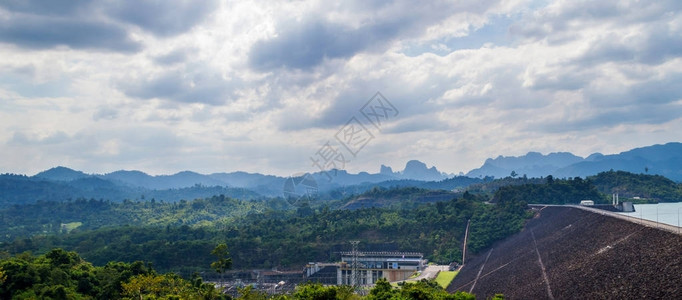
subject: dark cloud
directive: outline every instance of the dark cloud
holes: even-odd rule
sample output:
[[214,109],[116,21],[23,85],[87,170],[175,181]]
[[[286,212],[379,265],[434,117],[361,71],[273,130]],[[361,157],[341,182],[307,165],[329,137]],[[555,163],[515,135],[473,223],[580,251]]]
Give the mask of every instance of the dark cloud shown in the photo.
[[108,14],[112,17],[124,22],[136,25],[144,30],[152,33],[157,36],[166,37],[175,35],[185,32],[202,21],[217,7],[218,3],[216,0],[202,1],[180,0],[171,1],[165,0],[147,0],[145,1],[108,1],[104,7]]
[[594,78],[594,76],[590,71],[569,66],[564,66],[559,70],[555,70],[542,74],[536,74],[532,86],[529,87],[536,90],[550,90],[554,91],[567,90],[577,90],[585,87],[589,85],[590,80]]
[[92,10],[92,5],[95,2],[88,0],[53,0],[49,1],[33,0],[4,0],[0,2],[0,6],[10,11],[37,15],[58,16],[72,16]]
[[400,38],[408,38],[419,35],[429,26],[439,22],[455,13],[463,11],[457,9],[478,10],[491,4],[477,5],[465,5],[442,1],[434,2],[427,5],[416,5],[408,1],[378,1],[360,5],[348,5],[346,9],[364,13],[373,13],[376,17],[361,23],[362,25],[355,27],[326,20],[320,17],[307,18],[301,21],[290,21],[280,23],[278,27],[278,35],[273,38],[256,42],[249,51],[249,63],[253,69],[263,71],[280,68],[297,69],[309,69],[318,65],[326,59],[338,59],[349,58],[362,51],[380,51],[389,47],[394,40]]
[[389,89],[386,82],[369,81],[367,82],[358,82],[351,88],[344,91],[332,101],[335,101],[318,116],[312,122],[315,127],[330,128],[342,126],[347,123],[351,117],[355,117],[362,122],[367,123],[367,121],[360,111],[363,106],[369,101],[378,89],[394,107],[398,110],[399,114],[397,118],[408,116],[415,114],[414,108],[414,104],[423,103],[425,98],[415,98],[411,103],[404,101],[404,97],[412,94],[396,94],[394,90]]
[[622,124],[662,124],[680,118],[682,114],[682,105],[678,103],[682,98],[682,90],[678,88],[678,84],[682,79],[682,73],[677,73],[662,79],[655,79],[642,82],[623,88],[615,88],[610,90],[589,88],[585,89],[585,94],[589,101],[590,108],[582,109],[584,117],[579,117],[571,119],[562,119],[542,125],[532,124],[536,128],[542,128],[546,131],[555,132],[580,131],[601,128],[608,128]]
[[671,103],[659,105],[654,104],[630,105],[600,110],[592,110],[593,114],[573,120],[564,119],[540,124],[532,123],[527,128],[534,131],[539,129],[544,132],[557,133],[588,131],[598,129],[606,129],[625,124],[635,125],[642,124],[663,124],[673,120],[679,119],[682,114],[682,105]]
[[159,37],[167,37],[186,32],[203,20],[217,7],[217,0],[196,2],[183,0],[171,1],[110,1],[58,0],[50,1],[28,0],[24,1],[10,0],[0,2],[0,8],[8,12],[7,17],[0,20],[0,41],[31,49],[42,49],[65,46],[75,49],[94,49],[119,52],[137,52],[143,47],[140,43],[131,39],[129,30],[135,27]]
[[25,65],[18,67],[10,67],[9,70],[12,74],[13,73],[23,76],[27,78],[32,78],[36,73],[36,69],[34,65],[30,64],[26,65]]
[[447,130],[451,127],[448,124],[436,118],[435,119],[433,115],[426,114],[417,116],[409,119],[403,119],[397,118],[396,122],[388,125],[385,130],[382,130],[383,133],[390,133],[395,134],[411,132],[422,131],[428,132],[429,131],[442,131]]
[[140,50],[141,46],[138,42],[131,40],[127,32],[120,26],[113,24],[96,21],[74,19],[46,18],[31,16],[16,16],[0,21],[0,42],[10,43],[27,48],[38,49],[45,49],[60,46],[67,46],[74,49],[94,49],[124,52],[135,52]]
[[282,119],[278,124],[279,129],[284,131],[295,130],[304,130],[310,128],[337,128],[346,124],[354,116],[363,122],[367,122],[360,111],[364,105],[370,101],[377,91],[381,92],[386,99],[398,110],[399,114],[387,121],[392,122],[399,119],[411,118],[415,116],[420,116],[432,113],[438,109],[435,104],[429,101],[440,97],[446,89],[447,85],[442,78],[434,78],[427,86],[406,84],[402,78],[394,77],[375,79],[368,79],[361,76],[344,85],[348,87],[335,96],[320,95],[319,101],[329,101],[331,104],[314,116],[295,115]]
[[670,104],[682,100],[682,89],[679,88],[679,82],[682,82],[682,73],[669,74],[663,78],[655,78],[623,86],[606,87],[604,86],[589,86],[584,89],[585,96],[593,107],[597,109],[608,109],[612,107],[627,106],[633,105],[638,106]]
[[637,54],[637,59],[644,63],[651,64],[660,64],[672,58],[679,57],[682,53],[682,31],[672,31],[668,24],[658,24],[651,27],[648,35],[639,46],[640,50]]
[[630,93],[636,102],[636,103],[647,104],[666,104],[682,100],[682,90],[679,85],[682,81],[682,73],[677,73],[675,74],[671,74],[662,79],[652,80],[637,84],[632,85],[629,89]]
[[[544,124],[533,123],[533,128],[541,128],[549,132],[566,132],[610,128],[619,124],[662,124],[679,118],[682,108],[677,102],[682,98],[682,91],[678,87],[682,79],[680,74],[662,74],[649,69],[682,56],[682,32],[672,24],[678,23],[682,1],[634,1],[630,2],[616,1],[566,1],[526,16],[525,20],[516,24],[512,31],[523,36],[533,43],[542,40],[550,45],[575,40],[587,45],[579,55],[562,60],[546,74],[536,74],[532,89],[550,93],[562,90],[578,91],[586,101],[579,107],[566,109],[575,111],[567,113],[569,117]],[[631,82],[619,82],[611,86],[603,84],[611,81],[612,73],[604,70],[603,65],[618,69],[615,73],[626,77]]]
[[383,36],[377,36],[378,33],[391,34],[388,29],[384,28],[383,32],[372,32],[370,28],[360,29],[353,29],[340,24],[333,24],[317,20],[301,24],[296,24],[288,28],[277,37],[272,39],[259,41],[250,50],[249,59],[250,65],[256,70],[267,70],[283,67],[297,69],[308,69],[321,63],[324,59],[347,58],[364,49],[372,42],[382,42],[387,38]]
[[[485,70],[478,70],[482,73],[472,83],[471,78],[448,77],[436,72],[425,77],[417,76],[419,83],[411,81],[411,76],[404,76],[390,72],[384,77],[369,79],[361,73],[351,81],[343,83],[344,89],[334,96],[320,95],[318,101],[327,101],[331,103],[316,115],[311,116],[299,115],[289,118],[284,118],[278,122],[279,129],[284,131],[295,130],[304,130],[310,128],[337,128],[344,125],[351,117],[356,116],[362,117],[359,112],[362,106],[369,101],[376,91],[380,91],[399,111],[399,115],[395,118],[396,124],[429,116],[444,109],[454,109],[464,107],[478,107],[482,109],[493,106],[504,110],[527,109],[542,107],[550,104],[546,97],[528,89],[521,88],[522,83],[519,74],[524,69],[507,65],[502,65],[496,68]],[[477,90],[448,101],[441,101],[444,94],[453,89],[462,88],[466,89],[468,84],[473,84]],[[403,126],[396,125],[395,132],[408,130]],[[437,123],[430,130],[436,130],[443,129]]]
[[97,109],[93,115],[93,119],[94,121],[105,120],[113,120],[117,118],[118,116],[118,110],[108,107],[99,107],[101,108]]
[[612,35],[603,38],[593,44],[582,56],[577,59],[577,62],[584,65],[592,65],[609,62],[627,62],[649,64],[657,65],[671,59],[682,55],[682,32],[672,31],[667,24],[654,24],[649,26],[643,26],[642,32],[632,33],[631,36],[624,37]]
[[188,49],[177,49],[168,53],[154,57],[153,59],[157,64],[162,65],[172,65],[185,62],[189,57],[192,50]]
[[224,103],[234,97],[233,92],[236,88],[238,83],[233,80],[224,79],[220,74],[209,70],[201,70],[196,72],[169,71],[158,75],[141,80],[137,79],[128,79],[120,84],[120,88],[129,96],[144,99],[148,99],[157,98],[186,103],[203,103],[216,105]]

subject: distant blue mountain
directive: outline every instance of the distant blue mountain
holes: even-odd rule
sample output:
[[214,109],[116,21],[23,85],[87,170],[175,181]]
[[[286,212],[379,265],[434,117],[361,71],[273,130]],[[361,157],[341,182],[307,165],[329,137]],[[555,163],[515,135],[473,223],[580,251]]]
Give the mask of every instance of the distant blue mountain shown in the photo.
[[29,177],[22,175],[0,174],[0,209],[12,205],[30,203],[34,203],[38,201],[62,201],[72,197],[80,191],[77,188],[69,186],[63,181],[55,181],[47,179],[34,177]]
[[173,189],[191,187],[196,185],[207,186],[218,186],[241,187],[246,187],[239,184],[232,184],[232,182],[226,180],[222,180],[220,174],[205,175],[189,171],[185,171],[170,175],[164,175],[152,176],[140,171],[129,171],[122,170],[99,176],[103,178],[120,182],[130,186],[141,187],[149,189]]
[[379,175],[386,176],[382,179],[407,180],[432,181],[438,181],[455,176],[440,172],[435,166],[428,168],[426,164],[418,160],[411,160],[406,163],[404,170],[400,172],[393,172],[392,168],[381,164]]
[[445,179],[447,176],[438,171],[435,166],[429,168],[423,163],[417,160],[408,161],[402,173],[402,179],[410,179],[426,181],[436,181]]
[[511,157],[499,156],[494,159],[488,158],[482,167],[473,170],[466,174],[468,177],[476,177],[493,176],[497,178],[510,176],[512,170],[520,176],[537,177],[546,176],[556,171],[556,170],[585,160],[583,158],[567,152],[551,153],[547,155],[543,155],[537,152],[530,152],[525,155],[517,157],[509,156]]
[[611,155],[605,155],[564,167],[555,171],[554,175],[561,177],[569,177],[593,175],[603,171],[616,170],[627,171],[633,173],[644,173],[660,175],[676,181],[682,181],[682,143],[668,143],[663,145],[656,145],[638,148],[617,154]]
[[674,143],[655,145],[633,149],[618,154],[606,155],[595,153],[585,158],[564,152],[545,155],[535,152],[530,152],[524,156],[514,157],[508,157],[500,156],[494,159],[487,159],[483,166],[466,173],[470,177],[493,176],[497,178],[510,176],[512,170],[520,176],[537,177],[551,175],[561,178],[566,177],[584,177],[611,170],[620,170],[635,173],[644,173],[661,175],[676,181],[682,181],[682,143]]
[[87,177],[91,176],[80,171],[73,170],[62,166],[58,166],[34,175],[34,177],[43,179],[47,179],[57,181],[70,181]]
[[[99,177],[123,183],[130,186],[141,187],[151,189],[164,189],[190,187],[195,185],[212,186],[240,187],[257,191],[263,195],[274,196],[282,195],[282,190],[287,177],[282,177],[257,173],[238,172],[224,173],[215,173],[207,175],[186,171],[171,175],[164,175],[152,176],[139,171],[116,171]],[[375,174],[364,172],[353,174],[343,170],[331,170],[324,172],[317,172],[312,174],[320,190],[328,190],[340,187],[368,183],[376,183],[385,181],[396,180],[438,181],[451,177],[440,172],[434,167],[429,168],[423,163],[417,160],[412,160],[406,163],[404,171],[394,173],[390,167],[382,166],[381,172]]]
[[121,170],[110,173],[101,176],[102,178],[120,182],[132,186],[148,186],[153,184],[154,177],[143,172],[134,170],[133,171]]
[[[513,170],[519,176],[538,177],[550,175],[557,177],[585,177],[613,169],[637,173],[659,174],[676,181],[682,181],[682,143],[670,143],[638,148],[612,155],[593,154],[584,158],[565,152],[545,154],[533,152],[517,157],[500,156],[486,160],[482,166],[469,172],[466,177],[456,177],[442,173],[435,166],[429,167],[424,163],[416,160],[408,161],[402,171],[394,171],[390,167],[382,165],[378,173],[361,172],[353,175],[344,170],[335,170],[310,174],[315,180],[319,192],[331,194],[336,193],[342,195],[364,191],[375,186],[389,187],[394,186],[413,186],[431,189],[457,189],[472,183],[480,182],[482,177],[491,176],[498,178],[510,176]],[[118,171],[102,175],[90,174],[60,166],[39,173],[31,177],[7,174],[0,176],[0,206],[39,201],[65,201],[78,198],[108,199],[114,201],[129,199],[155,198],[159,200],[172,201],[212,196],[218,194],[246,199],[251,199],[263,196],[283,196],[286,177],[242,172],[203,174],[187,171],[169,175],[152,176],[140,171]]]
[[161,189],[176,188],[190,187],[195,185],[212,186],[229,186],[228,184],[219,180],[210,177],[210,176],[201,174],[194,172],[188,171],[184,171],[171,175],[163,175],[155,176],[156,180],[156,185],[149,188]]
[[282,177],[275,176],[271,175],[265,175],[257,173],[250,173],[239,171],[238,172],[224,173],[215,173],[208,175],[214,179],[223,182],[231,186],[236,187],[241,187],[245,188],[261,186],[269,184],[270,181],[283,181]]
[[[0,209],[7,206],[34,203],[40,201],[67,201],[79,199],[102,199],[117,202],[127,199],[132,200],[155,199],[161,201],[167,201],[172,202],[184,199],[189,200],[220,195],[247,200],[262,197],[262,195],[248,189],[217,186],[196,185],[187,187],[162,189],[151,189],[136,185],[132,185],[125,182],[128,178],[119,176],[118,180],[105,178],[99,175],[89,175],[62,167],[56,171],[43,172],[31,177],[23,175],[4,174],[0,175]],[[134,171],[131,175],[140,177]]]
[[[170,175],[159,175],[153,176],[137,170],[122,170],[102,175],[85,173],[60,166],[39,173],[30,178],[68,183],[66,189],[75,189],[74,197],[90,197],[97,191],[109,191],[114,199],[136,198],[146,193],[148,195],[153,191],[199,187],[243,188],[265,196],[282,196],[286,177],[242,172],[203,174],[189,171],[185,171]],[[389,167],[383,166],[380,172],[375,174],[364,172],[353,174],[343,170],[333,170],[311,174],[315,180],[319,191],[323,192],[349,186],[399,180],[430,181],[438,181],[451,177],[438,171],[435,167],[428,168],[425,163],[415,160],[410,160],[406,165],[403,171],[395,172]]]

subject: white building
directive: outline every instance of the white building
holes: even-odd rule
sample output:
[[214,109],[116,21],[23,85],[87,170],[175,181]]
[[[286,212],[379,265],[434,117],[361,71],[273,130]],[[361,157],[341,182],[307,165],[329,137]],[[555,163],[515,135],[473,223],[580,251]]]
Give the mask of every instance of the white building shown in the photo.
[[[416,272],[424,269],[424,261],[422,253],[408,252],[358,252],[358,285],[371,285],[381,278],[385,278],[389,281],[398,281],[407,279]],[[352,252],[342,252],[342,262],[337,270],[337,284],[342,285],[342,284],[351,285],[355,284],[353,274],[353,261],[354,257]]]

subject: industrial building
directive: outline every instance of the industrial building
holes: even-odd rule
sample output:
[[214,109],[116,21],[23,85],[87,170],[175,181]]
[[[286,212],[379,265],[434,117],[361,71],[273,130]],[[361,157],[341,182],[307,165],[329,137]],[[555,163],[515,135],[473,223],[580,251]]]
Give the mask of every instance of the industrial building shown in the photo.
[[[408,252],[364,252],[360,251],[354,252],[341,252],[341,262],[333,264],[325,263],[310,263],[306,268],[306,276],[311,279],[318,278],[321,283],[343,285],[373,285],[379,278],[384,278],[390,281],[399,281],[407,279],[415,273],[424,269],[426,261],[424,259],[422,253]],[[336,274],[335,280],[329,275]],[[323,274],[327,276],[319,276]]]

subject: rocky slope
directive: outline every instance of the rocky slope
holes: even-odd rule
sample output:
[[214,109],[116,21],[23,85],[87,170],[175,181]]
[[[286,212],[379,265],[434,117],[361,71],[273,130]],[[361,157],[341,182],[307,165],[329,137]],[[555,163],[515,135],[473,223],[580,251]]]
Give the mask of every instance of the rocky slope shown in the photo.
[[536,217],[530,221],[522,232],[503,241],[467,261],[464,267],[448,288],[452,292],[458,290],[471,291],[480,298],[488,298],[497,293],[502,293],[509,299],[596,299],[600,298],[619,299],[682,299],[682,236],[656,229],[572,208],[562,207],[546,207],[538,212]]

